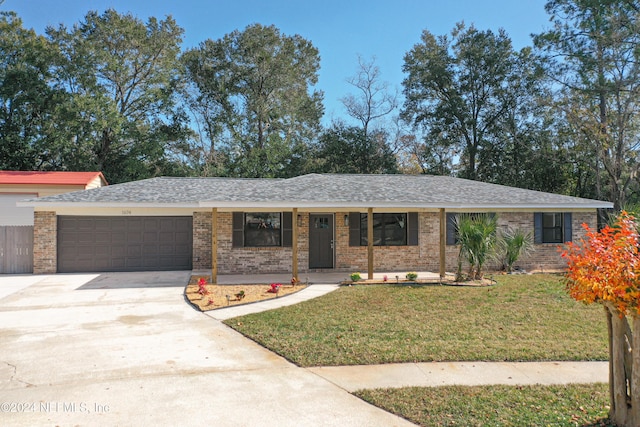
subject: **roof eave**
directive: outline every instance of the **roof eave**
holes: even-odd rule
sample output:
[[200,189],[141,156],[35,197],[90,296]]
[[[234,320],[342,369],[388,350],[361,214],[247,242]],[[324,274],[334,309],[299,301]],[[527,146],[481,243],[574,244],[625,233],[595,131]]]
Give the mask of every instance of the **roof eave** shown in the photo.
[[266,201],[262,202],[248,201],[238,201],[234,202],[224,201],[189,202],[172,203],[152,202],[71,202],[58,201],[46,202],[38,200],[32,201],[20,201],[15,204],[20,207],[47,208],[177,208],[212,208],[235,209],[254,209],[258,208],[281,209],[289,209],[293,208],[304,209],[323,209],[332,208],[337,210],[362,209],[372,208],[377,209],[391,208],[422,209],[485,210],[516,210],[547,209],[566,210],[591,209],[613,209],[613,203],[599,202],[581,204],[561,203],[526,204],[482,204],[426,203],[362,202],[348,202],[338,203],[334,202],[286,201]]
[[161,203],[153,202],[149,203],[139,202],[135,203],[123,202],[62,202],[58,201],[54,202],[28,201],[20,201],[15,204],[19,207],[48,208],[199,208],[198,203]]
[[369,203],[365,202],[345,202],[341,203],[331,202],[313,202],[305,201],[301,202],[289,201],[275,201],[255,202],[245,201],[241,202],[211,201],[199,202],[199,207],[204,208],[233,208],[237,209],[246,208],[297,208],[301,209],[326,208],[344,209],[391,208],[424,209],[459,209],[464,210],[475,209],[486,210],[495,209],[499,210],[550,209],[572,210],[581,209],[608,209],[613,208],[613,204],[606,202],[598,202],[581,204],[561,203],[527,204],[466,204],[444,203],[410,203],[376,202]]

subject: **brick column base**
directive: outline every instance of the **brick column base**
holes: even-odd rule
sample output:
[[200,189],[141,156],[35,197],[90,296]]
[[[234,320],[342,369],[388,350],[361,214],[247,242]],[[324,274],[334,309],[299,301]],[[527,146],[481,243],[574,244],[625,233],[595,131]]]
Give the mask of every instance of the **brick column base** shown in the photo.
[[33,270],[34,274],[53,274],[57,272],[57,217],[55,212],[43,211],[34,211],[34,228],[33,251]]

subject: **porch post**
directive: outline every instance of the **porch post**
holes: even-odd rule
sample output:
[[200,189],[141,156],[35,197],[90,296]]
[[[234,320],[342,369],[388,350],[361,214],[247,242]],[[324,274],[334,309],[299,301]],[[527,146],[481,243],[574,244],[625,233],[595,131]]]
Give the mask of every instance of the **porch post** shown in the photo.
[[373,227],[373,208],[368,208],[367,217],[367,230],[368,252],[368,279],[371,280],[373,279],[374,263],[373,238],[374,240]]
[[446,222],[446,216],[444,208],[439,208],[439,226],[440,230],[439,241],[439,270],[440,280],[444,279],[446,272]]
[[292,218],[292,274],[294,279],[298,282],[298,218],[298,209],[293,207]]
[[211,250],[211,263],[212,267],[211,274],[211,284],[217,284],[218,265],[217,261],[218,243],[218,215],[217,208],[212,208],[212,230],[211,237],[212,235]]

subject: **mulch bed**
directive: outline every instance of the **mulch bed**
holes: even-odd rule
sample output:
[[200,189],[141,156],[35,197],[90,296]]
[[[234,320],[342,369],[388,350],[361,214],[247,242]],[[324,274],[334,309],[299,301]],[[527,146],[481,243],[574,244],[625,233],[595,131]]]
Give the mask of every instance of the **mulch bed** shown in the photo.
[[[245,304],[282,297],[300,291],[307,286],[303,284],[297,284],[294,286],[288,283],[281,284],[277,293],[269,292],[272,288],[272,284],[254,284],[214,285],[209,282],[210,276],[194,276],[190,278],[189,284],[185,287],[185,295],[190,303],[202,311],[208,311],[232,306]],[[204,287],[205,293],[200,292],[199,280],[204,278],[207,284]]]

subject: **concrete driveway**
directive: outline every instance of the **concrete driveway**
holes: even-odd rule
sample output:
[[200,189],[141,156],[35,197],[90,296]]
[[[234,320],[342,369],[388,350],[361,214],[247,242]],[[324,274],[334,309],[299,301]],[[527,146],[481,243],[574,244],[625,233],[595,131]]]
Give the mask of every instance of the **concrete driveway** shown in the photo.
[[[33,276],[0,276],[0,426],[74,425],[145,426],[203,425],[220,426],[401,426],[412,424],[367,404],[308,370],[299,368],[261,347],[214,319],[196,311],[183,300],[184,277],[179,273],[163,273],[159,276],[149,275],[149,283],[137,275],[118,274],[102,277],[96,274]],[[169,276],[178,283],[164,281]]]

